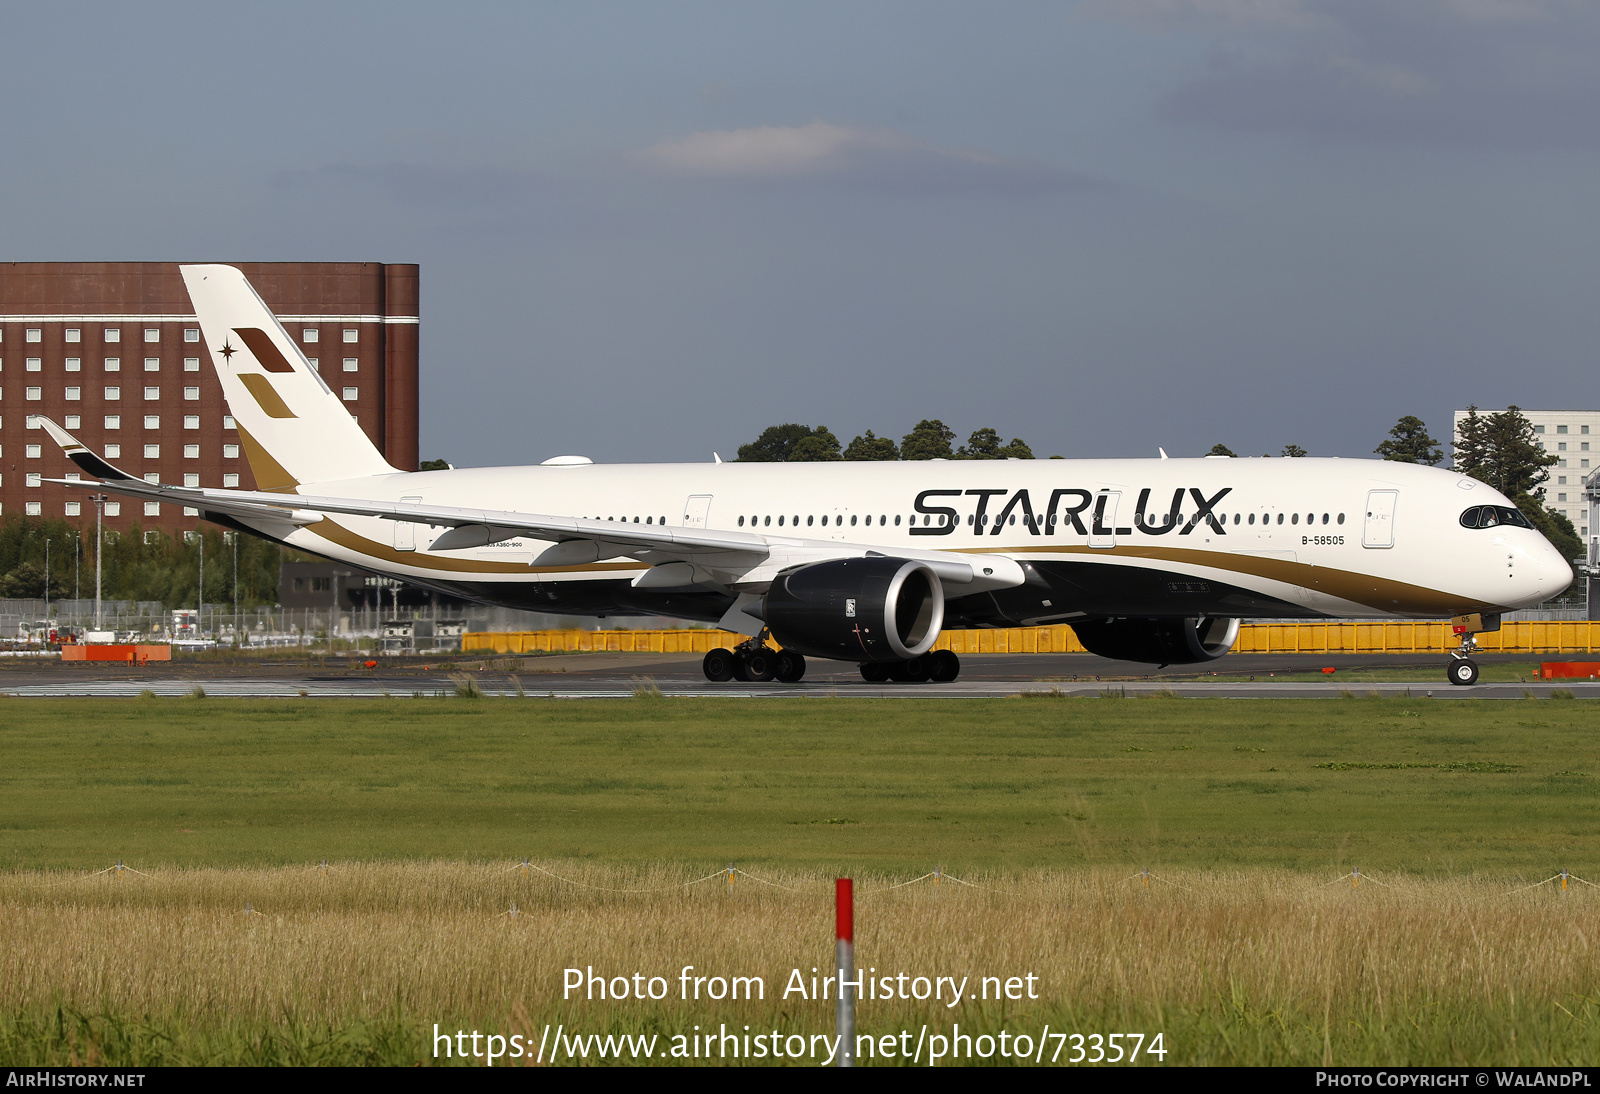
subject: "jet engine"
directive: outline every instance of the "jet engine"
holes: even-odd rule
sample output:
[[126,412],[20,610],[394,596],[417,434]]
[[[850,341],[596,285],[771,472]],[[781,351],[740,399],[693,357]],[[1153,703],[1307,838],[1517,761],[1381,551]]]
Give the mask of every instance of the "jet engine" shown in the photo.
[[860,662],[888,662],[909,660],[930,650],[941,629],[944,615],[944,593],[938,576],[925,562],[874,556],[830,561],[802,567],[776,579],[763,600],[763,618],[780,644],[809,656]]
[[1084,647],[1096,655],[1110,659],[1150,663],[1161,665],[1198,663],[1217,659],[1228,653],[1237,639],[1240,621],[1236,618],[1204,617],[1200,618],[1165,619],[1117,618],[1072,623],[1073,628]]

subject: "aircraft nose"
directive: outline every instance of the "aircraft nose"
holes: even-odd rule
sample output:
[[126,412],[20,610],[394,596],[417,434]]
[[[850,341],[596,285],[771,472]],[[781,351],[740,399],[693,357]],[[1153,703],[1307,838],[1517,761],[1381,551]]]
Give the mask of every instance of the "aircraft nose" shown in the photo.
[[1573,568],[1554,546],[1540,536],[1540,542],[1516,568],[1523,570],[1521,585],[1525,586],[1529,599],[1535,602],[1546,600],[1557,595],[1570,586],[1574,578]]

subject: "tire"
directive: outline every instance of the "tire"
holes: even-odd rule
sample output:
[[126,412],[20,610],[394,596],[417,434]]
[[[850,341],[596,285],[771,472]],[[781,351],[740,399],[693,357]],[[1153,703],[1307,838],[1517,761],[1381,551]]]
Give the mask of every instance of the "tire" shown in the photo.
[[897,682],[910,683],[918,683],[927,682],[930,677],[930,667],[928,657],[924,655],[909,660],[890,663],[890,678]]
[[796,651],[782,650],[777,655],[775,678],[784,683],[798,683],[803,677],[806,670],[806,664],[804,656]]
[[707,680],[713,682],[726,682],[732,679],[734,675],[735,658],[732,652],[725,648],[716,648],[707,653],[702,664],[703,672]]
[[1470,659],[1461,658],[1453,660],[1447,668],[1447,677],[1452,685],[1461,686],[1471,686],[1477,682],[1479,675],[1478,666]]
[[887,663],[875,662],[867,662],[859,664],[859,671],[864,681],[871,683],[884,683],[890,678],[890,667]]
[[757,647],[742,652],[741,660],[744,672],[743,679],[753,682],[762,682],[771,680],[776,675],[778,656],[776,652],[764,647]]
[[960,669],[960,662],[958,656],[949,650],[939,650],[926,655],[929,666],[929,678],[934,682],[950,682],[957,679]]

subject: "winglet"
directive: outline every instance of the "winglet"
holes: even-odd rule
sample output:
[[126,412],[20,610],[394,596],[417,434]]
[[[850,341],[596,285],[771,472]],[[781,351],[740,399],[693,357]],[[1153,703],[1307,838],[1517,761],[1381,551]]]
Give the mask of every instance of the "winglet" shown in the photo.
[[87,447],[65,430],[44,416],[35,416],[38,422],[51,438],[80,469],[104,481],[130,480],[136,477],[117,468]]

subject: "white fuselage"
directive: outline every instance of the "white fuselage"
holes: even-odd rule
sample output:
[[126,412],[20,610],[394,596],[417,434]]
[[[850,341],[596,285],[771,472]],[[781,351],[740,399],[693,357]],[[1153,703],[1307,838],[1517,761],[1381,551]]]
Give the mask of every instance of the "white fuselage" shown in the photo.
[[[1026,589],[996,593],[992,612],[976,586],[964,618],[970,623],[1043,622],[1101,615],[1374,616],[1424,618],[1515,609],[1547,599],[1571,582],[1570,567],[1538,532],[1524,527],[1467,528],[1459,518],[1471,506],[1512,504],[1488,485],[1436,468],[1366,459],[1198,459],[757,463],[505,467],[372,476],[300,485],[298,493],[586,517],[609,521],[754,532],[769,543],[770,557],[743,566],[736,557],[708,561],[696,572],[703,589],[755,587],[784,568],[851,553],[965,552],[1005,556],[1025,565],[1032,577]],[[448,529],[362,516],[340,516],[294,531],[284,541],[308,551],[483,600],[531,607],[529,589],[553,590],[552,610],[585,611],[584,583],[632,586],[649,565],[624,556],[568,565],[535,564],[551,543],[521,536],[462,550],[430,551],[431,544]],[[637,588],[626,604],[645,611],[649,599]]]

